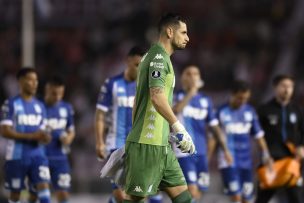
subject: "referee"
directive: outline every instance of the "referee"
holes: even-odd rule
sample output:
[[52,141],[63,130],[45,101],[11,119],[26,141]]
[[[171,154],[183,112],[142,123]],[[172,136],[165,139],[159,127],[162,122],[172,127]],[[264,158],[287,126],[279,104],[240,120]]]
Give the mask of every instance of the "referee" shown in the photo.
[[[278,75],[273,79],[274,97],[269,101],[258,109],[258,112],[261,124],[265,132],[265,138],[271,155],[275,160],[295,156],[300,159],[303,158],[302,150],[304,139],[303,124],[303,116],[300,108],[291,102],[291,100],[294,90],[295,81],[290,75]],[[256,203],[265,203],[269,202],[274,194],[280,189],[285,189],[289,203],[301,203],[300,186],[294,186],[294,187],[271,189],[266,189],[258,188]],[[296,148],[294,155],[288,148],[286,143],[291,142]]]

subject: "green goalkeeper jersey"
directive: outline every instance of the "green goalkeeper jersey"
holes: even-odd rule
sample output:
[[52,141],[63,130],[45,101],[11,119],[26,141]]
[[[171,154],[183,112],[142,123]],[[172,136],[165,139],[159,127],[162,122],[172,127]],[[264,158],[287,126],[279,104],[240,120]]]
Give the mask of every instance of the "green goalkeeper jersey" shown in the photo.
[[172,104],[173,95],[173,91],[175,84],[175,77],[173,68],[171,62],[170,57],[160,44],[154,44],[143,57],[139,66],[137,81],[135,107],[132,129],[127,137],[127,141],[141,143],[145,144],[165,146],[168,145],[169,130],[169,124],[155,109],[151,101],[149,90],[152,87],[162,87],[170,105]]

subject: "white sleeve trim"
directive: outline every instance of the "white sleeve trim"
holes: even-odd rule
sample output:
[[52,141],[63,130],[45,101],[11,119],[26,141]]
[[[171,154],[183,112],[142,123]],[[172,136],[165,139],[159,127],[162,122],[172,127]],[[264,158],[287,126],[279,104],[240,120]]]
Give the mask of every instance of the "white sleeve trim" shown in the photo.
[[218,119],[214,119],[209,122],[209,126],[215,126],[219,125],[219,123]]
[[109,108],[103,105],[99,104],[98,105],[97,103],[96,108],[105,112],[108,112],[109,110]]
[[13,121],[11,120],[2,120],[0,123],[0,125],[6,125],[13,126]]
[[264,131],[260,131],[253,137],[256,139],[260,139],[258,138],[264,137]]

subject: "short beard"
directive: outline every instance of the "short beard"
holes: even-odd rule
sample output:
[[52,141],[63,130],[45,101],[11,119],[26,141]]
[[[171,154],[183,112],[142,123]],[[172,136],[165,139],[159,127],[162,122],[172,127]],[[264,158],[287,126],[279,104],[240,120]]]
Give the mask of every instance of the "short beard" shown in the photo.
[[176,44],[177,43],[172,42],[172,46],[174,50],[181,50],[185,49],[185,47],[181,47]]

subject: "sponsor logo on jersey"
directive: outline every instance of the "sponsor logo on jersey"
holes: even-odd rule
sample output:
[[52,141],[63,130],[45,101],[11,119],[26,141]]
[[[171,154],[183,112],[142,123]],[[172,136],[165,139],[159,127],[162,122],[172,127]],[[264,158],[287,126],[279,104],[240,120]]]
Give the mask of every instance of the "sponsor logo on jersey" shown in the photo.
[[160,77],[161,75],[162,74],[158,71],[154,70],[151,74],[152,78],[156,79]]
[[31,114],[22,114],[17,116],[17,123],[20,125],[37,126],[41,123],[42,119],[42,116],[41,115]]
[[156,68],[160,69],[164,69],[164,64],[161,62],[150,62],[150,66]]
[[252,123],[243,123],[240,122],[236,123],[228,123],[225,127],[225,132],[229,134],[246,134],[250,132],[251,124]]
[[207,109],[203,109],[190,106],[186,106],[183,110],[183,115],[184,117],[188,117],[193,118],[197,120],[202,120],[206,118],[208,114],[208,113]]
[[120,96],[117,98],[118,106],[121,107],[128,107],[132,108],[134,103],[134,98],[136,97],[132,96],[128,96],[130,97],[124,96]]
[[269,122],[271,125],[277,125],[278,123],[278,116],[276,115],[270,115],[268,116]]
[[157,55],[153,58],[155,59],[159,59],[157,60],[164,59],[164,57],[160,54],[156,54]]
[[52,130],[65,129],[67,124],[67,119],[65,118],[59,118],[61,119],[55,118],[50,118],[48,119],[47,120],[47,124]]

